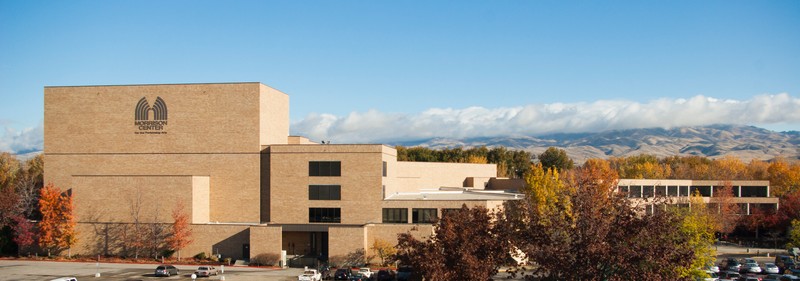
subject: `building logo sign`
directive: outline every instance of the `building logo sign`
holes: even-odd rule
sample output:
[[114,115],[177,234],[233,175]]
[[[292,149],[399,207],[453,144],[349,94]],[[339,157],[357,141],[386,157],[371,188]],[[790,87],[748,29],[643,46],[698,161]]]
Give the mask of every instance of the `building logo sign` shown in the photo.
[[[135,110],[135,125],[138,130],[135,134],[166,134],[165,128],[167,125],[167,118],[168,113],[166,104],[161,97],[157,97],[153,105],[150,106],[146,98],[142,97],[137,104]],[[151,117],[151,112],[152,114],[152,120]]]

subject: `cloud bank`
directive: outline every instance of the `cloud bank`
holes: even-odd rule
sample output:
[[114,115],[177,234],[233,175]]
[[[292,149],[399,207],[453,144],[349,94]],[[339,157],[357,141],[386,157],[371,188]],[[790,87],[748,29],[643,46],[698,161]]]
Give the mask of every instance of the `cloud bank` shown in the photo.
[[783,93],[775,95],[759,95],[745,101],[717,99],[700,95],[687,99],[662,98],[643,103],[621,100],[602,100],[589,103],[568,103],[534,104],[519,107],[497,108],[472,107],[460,109],[444,108],[433,108],[417,114],[384,113],[376,111],[354,112],[342,117],[326,114],[312,114],[291,124],[292,134],[305,136],[313,140],[329,140],[335,143],[385,143],[442,137],[447,138],[459,138],[509,136],[538,136],[556,133],[581,133],[640,128],[665,128],[719,124],[755,125],[786,124],[800,127],[800,99]]
[[[643,103],[621,100],[602,100],[589,103],[568,103],[534,104],[518,107],[498,108],[470,107],[461,109],[443,108],[434,108],[415,114],[377,112],[373,110],[365,112],[354,112],[342,117],[329,114],[312,114],[291,124],[291,134],[307,137],[315,141],[328,140],[334,143],[387,143],[434,138],[461,138],[507,136],[538,136],[555,133],[582,133],[641,128],[696,126],[716,124],[731,124],[764,126],[774,124],[788,124],[795,128],[800,127],[800,100],[784,93],[775,95],[760,95],[745,101],[717,99],[700,95],[687,99],[677,99],[663,98]],[[43,150],[43,124],[18,131],[5,125],[4,134],[0,136],[0,151],[20,154]]]
[[9,152],[13,154],[22,154],[37,151],[41,151],[43,148],[43,124],[41,123],[35,127],[19,130],[15,130],[14,128],[6,126],[3,131],[3,135],[0,135],[0,152]]

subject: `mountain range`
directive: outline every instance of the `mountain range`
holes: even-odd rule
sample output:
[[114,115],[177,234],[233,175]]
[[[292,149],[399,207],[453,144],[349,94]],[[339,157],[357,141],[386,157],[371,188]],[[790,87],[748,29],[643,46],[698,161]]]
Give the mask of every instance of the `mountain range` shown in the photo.
[[576,163],[583,163],[586,159],[618,157],[646,154],[656,155],[660,158],[671,156],[704,156],[712,159],[730,155],[747,162],[753,159],[768,160],[778,157],[789,159],[800,159],[800,131],[778,132],[752,126],[730,125],[709,125],[711,126],[635,129],[617,130],[594,133],[564,134],[556,134],[541,136],[521,136],[487,137],[459,139],[437,138],[423,140],[400,142],[395,145],[436,148],[473,147],[485,146],[490,147],[503,146],[509,149],[526,150],[537,156],[549,147],[563,148]]

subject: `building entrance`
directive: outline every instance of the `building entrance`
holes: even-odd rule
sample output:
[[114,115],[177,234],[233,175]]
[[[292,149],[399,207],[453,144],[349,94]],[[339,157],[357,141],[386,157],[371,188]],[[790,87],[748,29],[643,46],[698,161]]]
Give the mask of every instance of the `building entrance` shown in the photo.
[[287,264],[291,267],[302,267],[307,266],[316,268],[319,264],[326,263],[328,259],[328,251],[329,245],[328,232],[314,231],[284,231],[282,235],[283,248],[287,253]]

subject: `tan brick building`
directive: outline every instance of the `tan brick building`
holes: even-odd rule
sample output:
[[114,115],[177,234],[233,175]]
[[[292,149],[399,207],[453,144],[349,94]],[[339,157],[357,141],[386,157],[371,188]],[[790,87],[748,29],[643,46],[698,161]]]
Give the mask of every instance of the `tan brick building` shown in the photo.
[[289,99],[286,94],[259,83],[45,87],[45,180],[73,195],[80,241],[71,251],[83,254],[116,254],[125,249],[117,240],[137,222],[146,225],[172,223],[171,212],[181,204],[191,220],[194,241],[182,254],[187,256],[202,252],[240,259],[263,253],[281,253],[325,258],[345,254],[361,248],[368,250],[375,238],[394,242],[398,233],[410,231],[420,236],[431,234],[431,220],[450,208],[458,208],[462,205],[496,207],[504,201],[522,198],[520,193],[486,189],[490,182],[497,183],[495,165],[473,164],[398,162],[394,148],[377,144],[319,144],[300,137],[289,136]]

